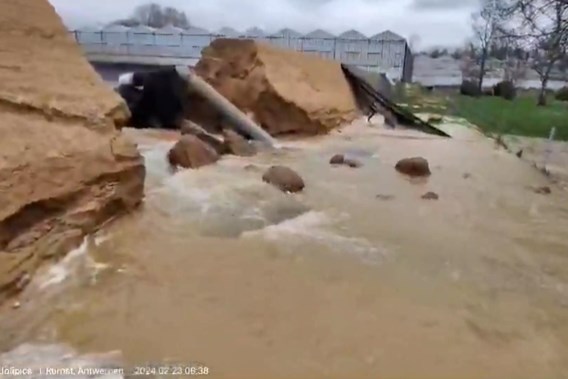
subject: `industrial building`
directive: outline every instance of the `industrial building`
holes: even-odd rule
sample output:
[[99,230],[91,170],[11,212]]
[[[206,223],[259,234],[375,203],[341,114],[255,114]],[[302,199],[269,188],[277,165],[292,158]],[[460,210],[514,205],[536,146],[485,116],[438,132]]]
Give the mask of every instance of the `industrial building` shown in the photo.
[[117,54],[139,56],[157,56],[199,59],[203,48],[216,38],[246,38],[269,43],[281,47],[318,55],[323,58],[337,60],[350,65],[355,65],[365,70],[384,73],[392,80],[407,82],[411,82],[413,73],[413,57],[406,39],[395,33],[387,30],[369,37],[356,30],[350,30],[336,36],[324,30],[318,29],[306,34],[300,33],[292,29],[285,28],[275,33],[268,33],[258,28],[252,28],[242,32],[229,28],[223,28],[215,32],[196,27],[182,29],[172,26],[156,29],[145,26],[139,26],[130,28],[119,25],[111,25],[98,30],[90,28],[69,31],[87,53]]

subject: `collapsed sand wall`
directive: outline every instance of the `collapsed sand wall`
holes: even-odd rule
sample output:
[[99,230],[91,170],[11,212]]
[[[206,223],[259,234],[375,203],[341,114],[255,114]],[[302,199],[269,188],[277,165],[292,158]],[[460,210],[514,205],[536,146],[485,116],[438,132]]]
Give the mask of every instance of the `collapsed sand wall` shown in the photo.
[[[348,83],[343,74],[339,63],[295,51],[281,49],[249,40],[217,39],[203,51],[201,59],[196,66],[196,73],[203,78],[244,112],[253,114],[255,120],[272,135],[292,133],[303,134],[313,134],[324,133],[340,125],[352,121],[357,115],[356,103]],[[218,129],[222,119],[203,100],[194,94],[190,100],[188,117],[210,129]]]
[[59,17],[47,0],[1,0],[0,6],[0,303],[12,291],[20,287],[43,260],[60,256],[78,244],[85,235],[119,212],[128,210],[140,203],[143,193],[144,170],[143,161],[135,146],[126,140],[117,129],[128,119],[128,110],[122,99],[106,86],[84,58],[80,49],[69,36]]

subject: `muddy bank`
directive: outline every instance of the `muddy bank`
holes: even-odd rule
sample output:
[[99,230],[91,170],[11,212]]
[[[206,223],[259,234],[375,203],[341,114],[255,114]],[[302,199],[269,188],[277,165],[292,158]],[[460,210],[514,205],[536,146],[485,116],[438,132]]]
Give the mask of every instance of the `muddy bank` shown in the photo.
[[[272,135],[293,134],[320,134],[353,120],[356,116],[356,105],[350,88],[342,72],[338,62],[301,53],[277,48],[249,40],[217,39],[203,51],[202,56],[196,67],[196,72],[218,91],[243,111],[252,115],[255,121]],[[190,100],[189,118],[211,130],[218,130],[223,122],[219,117],[205,102],[194,95]]]
[[47,0],[21,1],[9,1],[0,2],[0,116],[0,270],[0,303],[8,295],[24,286],[39,264],[46,259],[58,258],[80,243],[84,235],[92,231],[114,215],[131,209],[142,200],[144,172],[143,161],[135,146],[126,140],[116,128],[127,120],[128,110],[122,100],[105,85],[82,55],[80,48],[71,40],[65,27]]

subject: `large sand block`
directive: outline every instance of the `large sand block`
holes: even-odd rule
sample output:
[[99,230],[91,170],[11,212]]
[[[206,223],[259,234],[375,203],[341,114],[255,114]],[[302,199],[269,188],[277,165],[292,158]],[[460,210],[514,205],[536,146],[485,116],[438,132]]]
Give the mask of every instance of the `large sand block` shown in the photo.
[[[353,120],[357,115],[356,103],[350,87],[343,74],[339,63],[296,51],[285,50],[250,40],[218,39],[203,51],[202,57],[196,67],[196,72],[240,109],[253,115],[254,119],[272,135],[293,133],[302,134],[320,134]],[[190,104],[189,118],[209,128],[217,129],[221,122],[219,117],[204,101],[197,99],[193,96]]]
[[135,146],[126,140],[117,129],[128,117],[128,110],[121,98],[105,85],[88,63],[47,0],[1,0],[0,5],[0,277],[0,303],[9,292],[22,286],[41,262],[48,258],[57,258],[79,244],[85,235],[118,213],[130,209],[141,202],[145,170],[143,161]]

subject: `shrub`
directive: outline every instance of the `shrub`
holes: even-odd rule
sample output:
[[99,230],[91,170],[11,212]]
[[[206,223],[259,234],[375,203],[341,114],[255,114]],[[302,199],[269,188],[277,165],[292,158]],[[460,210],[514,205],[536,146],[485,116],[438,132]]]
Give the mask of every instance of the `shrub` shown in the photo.
[[507,100],[513,100],[516,96],[516,89],[514,85],[511,81],[502,81],[498,83],[493,87],[493,92],[495,96],[498,96],[503,98]]
[[480,96],[480,92],[477,84],[471,81],[463,81],[460,87],[460,94],[464,95],[465,96],[478,97]]
[[483,90],[483,95],[486,96],[494,96],[494,91],[492,86],[491,88],[487,88]]
[[564,88],[560,88],[555,94],[555,99],[561,101],[568,101],[568,87],[562,87]]

